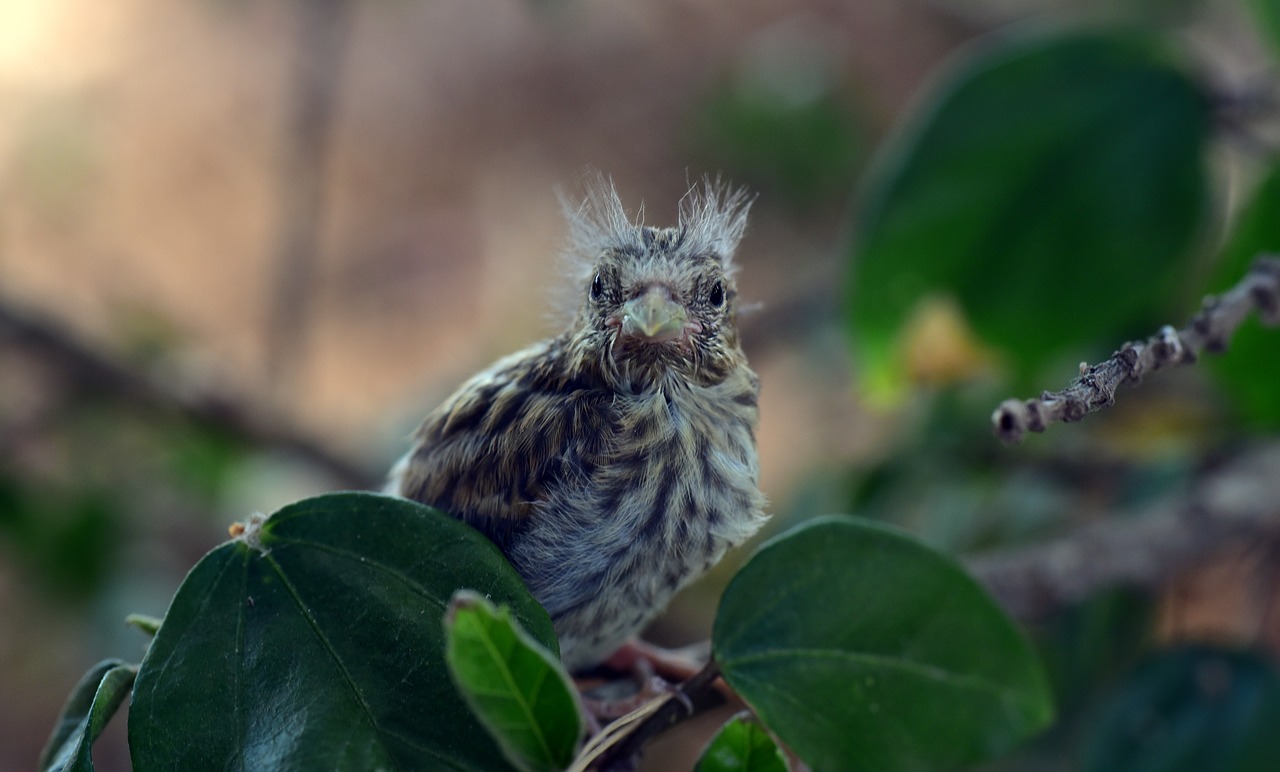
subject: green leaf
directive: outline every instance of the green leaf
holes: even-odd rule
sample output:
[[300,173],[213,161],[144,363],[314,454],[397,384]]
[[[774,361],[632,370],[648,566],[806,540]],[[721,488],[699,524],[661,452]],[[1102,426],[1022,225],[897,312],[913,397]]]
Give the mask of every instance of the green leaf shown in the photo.
[[780,749],[766,731],[755,722],[741,714],[730,719],[721,729],[703,752],[696,767],[696,772],[787,772],[787,763]]
[[1133,588],[1111,588],[1095,594],[1059,610],[1036,624],[1036,644],[1050,681],[1061,715],[1080,710],[1094,700],[1101,685],[1112,683],[1150,648],[1157,626],[1153,620],[1155,597]]
[[1176,67],[1160,42],[1140,34],[1080,32],[1050,36],[1010,36],[980,49],[952,71],[908,127],[890,142],[866,191],[851,254],[855,264],[848,290],[848,320],[867,384],[891,388],[902,383],[896,336],[922,299],[938,295],[956,298],[980,338],[1003,349],[1015,371],[1024,375],[1063,350],[1144,330],[1183,275],[1194,239],[1202,229],[1208,196],[1203,156],[1211,125],[1211,102],[1194,81]]
[[1260,33],[1276,53],[1280,53],[1280,0],[1249,0],[1248,4],[1252,9],[1260,29]]
[[508,607],[535,640],[555,651],[555,640],[550,621],[491,542],[457,520],[413,502],[371,494],[341,493],[301,501],[283,508],[267,520],[252,519],[242,536],[213,550],[195,566],[178,591],[140,667],[128,726],[131,750],[136,770],[234,768],[286,770],[333,769],[502,769],[509,765],[455,690],[445,666],[444,611],[458,587],[474,587]]
[[77,772],[90,772],[94,769],[90,748],[130,691],[137,671],[136,667],[119,660],[106,660],[94,666],[76,685],[63,708],[57,724],[40,756],[39,769],[43,772],[59,772],[73,770]]
[[1045,676],[1027,641],[973,579],[954,561],[898,531],[845,517],[817,519],[767,542],[733,578],[722,597],[713,632],[713,649],[726,679],[773,732],[804,760],[818,770],[952,768],[1002,752],[1048,724],[1053,714]]
[[147,635],[153,637],[159,629],[163,621],[162,619],[147,615],[137,613],[133,613],[126,616],[125,620],[125,624],[135,628]]
[[448,634],[446,656],[453,678],[474,713],[495,737],[507,758],[521,770],[559,770],[569,766],[586,729],[569,676],[554,656],[513,621],[507,608],[497,609],[482,596],[471,591],[461,591],[454,596],[445,622]]
[[[1230,341],[1228,350],[1224,355],[1206,357],[1206,362],[1230,394],[1242,415],[1259,428],[1273,429],[1280,427],[1280,390],[1274,386],[1280,379],[1280,330],[1263,328],[1255,318],[1249,318]],[[1231,236],[1220,257],[1211,282],[1210,291],[1221,292],[1238,283],[1248,271],[1255,258],[1263,253],[1280,253],[1280,162],[1277,157],[1232,226]]]
[[1271,665],[1255,655],[1200,647],[1191,647],[1161,653],[1140,667],[1121,687],[1094,721],[1082,768],[1087,771],[1122,770],[1129,772],[1218,772],[1280,769],[1280,735],[1275,731],[1280,722],[1280,681]]

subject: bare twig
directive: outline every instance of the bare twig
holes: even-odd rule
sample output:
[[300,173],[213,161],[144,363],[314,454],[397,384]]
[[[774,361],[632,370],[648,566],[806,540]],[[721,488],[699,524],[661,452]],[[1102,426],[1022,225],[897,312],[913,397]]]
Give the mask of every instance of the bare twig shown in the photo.
[[294,383],[295,370],[306,349],[323,210],[326,161],[339,89],[341,67],[355,5],[344,0],[301,0],[293,5],[297,15],[296,55],[280,178],[280,219],[267,332],[267,374],[279,400],[286,401]]
[[571,770],[618,770],[633,769],[635,760],[645,745],[660,734],[685,721],[725,702],[725,695],[715,686],[721,672],[713,659],[702,670],[686,681],[676,686],[674,693],[649,704],[609,725],[582,751]]
[[1250,311],[1256,309],[1262,322],[1269,326],[1280,325],[1280,259],[1268,256],[1258,258],[1247,275],[1235,287],[1219,296],[1206,297],[1202,308],[1182,330],[1167,326],[1145,341],[1127,343],[1108,360],[1093,366],[1081,365],[1081,376],[1061,392],[1043,392],[1038,399],[1003,401],[992,415],[993,431],[1004,443],[1018,443],[1027,431],[1040,432],[1053,423],[1077,421],[1089,413],[1114,404],[1116,388],[1125,383],[1138,384],[1145,375],[1167,366],[1194,363],[1203,351],[1217,353],[1225,350],[1228,342]]
[[1280,540],[1280,444],[1270,444],[1247,453],[1201,480],[1189,494],[1184,492],[1152,507],[1147,513],[1123,517],[1109,517],[1051,543],[969,560],[968,568],[1010,615],[1024,621],[1033,621],[1107,587],[1156,588],[1182,570],[1200,564],[1234,541]]
[[222,429],[254,446],[282,450],[305,460],[334,477],[339,486],[367,489],[378,482],[379,474],[370,468],[326,447],[321,443],[271,419],[242,401],[204,386],[175,382],[130,366],[95,349],[55,323],[0,302],[0,339],[8,339],[54,364],[79,389],[92,393],[106,394],[160,414],[169,414]]
[[1280,106],[1280,91],[1276,86],[1275,71],[1255,75],[1249,82],[1236,85],[1212,84],[1209,89],[1216,126],[1229,142],[1243,151],[1260,159],[1272,158],[1277,149],[1274,134],[1274,125]]

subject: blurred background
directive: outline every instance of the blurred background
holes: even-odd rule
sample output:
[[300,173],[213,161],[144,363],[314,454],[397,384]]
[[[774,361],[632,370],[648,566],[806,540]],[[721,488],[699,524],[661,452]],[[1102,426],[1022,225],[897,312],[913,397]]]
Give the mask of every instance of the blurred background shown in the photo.
[[[860,398],[840,297],[862,178],[877,149],[948,58],[983,34],[1019,21],[1058,18],[1156,27],[1173,37],[1212,81],[1266,73],[1266,53],[1240,3],[1199,0],[789,0],[533,1],[8,0],[0,9],[0,770],[32,768],[66,693],[90,664],[110,655],[137,662],[147,639],[122,623],[127,612],[161,615],[185,572],[241,518],[323,490],[375,487],[421,417],[479,367],[557,329],[563,225],[556,189],[573,196],[587,166],[611,175],[625,203],[654,224],[670,223],[692,179],[716,172],[760,194],[738,259],[743,297],[761,306],[744,320],[745,347],[763,382],[760,436],[763,483],[780,527],[806,515],[848,510],[898,521],[941,546],[961,553],[1045,535],[1079,515],[1165,491],[1222,442],[1230,401],[1193,373],[1158,391],[1161,411],[1118,408],[1108,427],[1058,428],[1074,466],[1062,467],[1042,440],[1028,469],[990,437],[987,418],[1001,387],[902,397],[888,410]],[[1103,618],[1141,620],[1080,645],[1163,636],[1253,644],[1270,614],[1221,601],[1276,564],[1248,548],[1157,594],[1104,600]],[[916,345],[955,353],[919,379],[936,383],[984,369],[991,360],[945,312],[922,320]],[[670,644],[705,638],[723,570],[685,595],[651,635]],[[128,769],[121,717],[94,752],[101,770]],[[653,753],[695,753],[708,728],[689,728]],[[1249,172],[1214,158],[1224,201]],[[1074,360],[1058,360],[1042,388],[1061,388],[1074,373]],[[1183,294],[1171,306],[1177,324],[1195,307]],[[1099,460],[1096,442],[1115,450]]]

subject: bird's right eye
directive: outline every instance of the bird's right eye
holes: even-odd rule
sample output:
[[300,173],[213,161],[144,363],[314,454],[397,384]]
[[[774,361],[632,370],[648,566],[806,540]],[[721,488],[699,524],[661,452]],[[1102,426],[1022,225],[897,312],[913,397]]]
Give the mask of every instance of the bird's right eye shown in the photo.
[[598,272],[595,275],[590,288],[590,299],[594,301],[599,300],[604,290],[602,275]]

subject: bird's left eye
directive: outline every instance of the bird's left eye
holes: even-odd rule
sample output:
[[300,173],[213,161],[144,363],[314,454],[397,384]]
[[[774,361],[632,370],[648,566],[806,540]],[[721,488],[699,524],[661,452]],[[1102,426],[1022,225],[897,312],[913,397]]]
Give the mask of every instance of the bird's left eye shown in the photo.
[[708,295],[708,299],[712,306],[717,307],[721,307],[724,303],[725,299],[723,282],[718,280],[712,286]]
[[600,273],[598,271],[595,275],[590,288],[590,299],[594,301],[599,300],[603,292],[603,279]]

